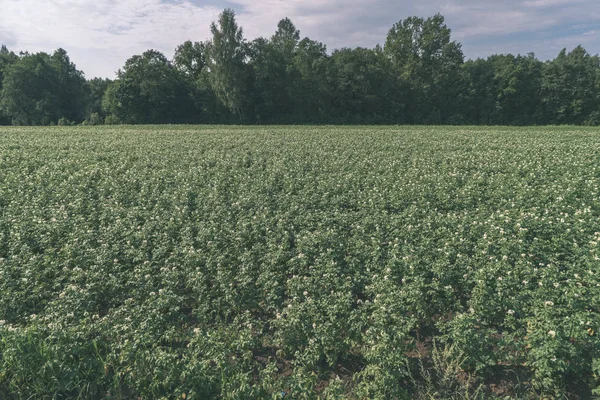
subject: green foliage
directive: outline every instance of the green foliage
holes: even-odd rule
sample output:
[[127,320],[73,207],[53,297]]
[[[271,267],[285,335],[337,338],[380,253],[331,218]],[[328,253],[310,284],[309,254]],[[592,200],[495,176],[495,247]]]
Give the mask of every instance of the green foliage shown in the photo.
[[385,55],[390,59],[396,73],[409,85],[411,92],[411,100],[407,113],[411,116],[409,122],[415,123],[438,124],[450,122],[450,116],[454,115],[455,120],[461,111],[460,97],[462,84],[460,70],[464,58],[460,44],[451,40],[451,30],[445,25],[443,16],[438,14],[429,18],[410,17],[395,24],[389,31],[384,48]]
[[6,398],[282,398],[282,391],[290,398],[535,398],[579,395],[587,399],[600,385],[600,354],[599,207],[598,135],[594,129],[516,129],[359,127],[319,128],[103,127],[1,128],[0,150],[0,396]]
[[465,61],[461,44],[451,38],[453,34],[440,13],[428,18],[413,16],[397,22],[389,30],[383,47],[338,49],[328,54],[325,44],[302,36],[290,18],[281,19],[272,37],[246,41],[232,9],[225,9],[211,25],[212,38],[205,42],[186,41],[177,47],[172,61],[153,49],[131,57],[113,81],[97,78],[82,83],[83,75],[70,63],[65,51],[60,49],[52,56],[43,53],[15,55],[4,46],[0,47],[0,125],[55,125],[63,117],[73,122],[90,124],[92,114],[99,116],[92,124],[107,119],[110,124],[170,124],[193,123],[222,124],[372,124],[472,125],[578,125],[595,126],[600,124],[600,57],[588,54],[581,45],[569,52],[565,49],[553,60],[542,62],[531,53],[526,55],[496,54],[483,59]]
[[102,125],[103,123],[102,117],[100,117],[98,113],[92,113],[83,123],[84,125],[93,126],[98,125]]
[[200,75],[203,71],[206,65],[206,51],[207,47],[204,42],[196,42],[186,41],[176,49],[173,61],[174,66],[180,71],[192,79],[198,79]]
[[238,26],[235,20],[235,12],[231,9],[226,9],[220,14],[218,24],[213,22],[211,26],[212,39],[207,45],[207,65],[210,71],[210,80],[211,86],[217,97],[237,119],[243,119],[245,107],[246,107],[248,91],[247,66],[244,62],[247,50],[242,28]]
[[68,119],[64,117],[61,117],[58,121],[56,125],[59,126],[74,126],[75,124],[75,122]]
[[546,118],[552,123],[563,124],[598,124],[597,114],[600,106],[600,94],[598,84],[598,78],[600,62],[600,57],[590,55],[583,47],[579,46],[567,53],[565,48],[560,52],[557,58],[546,64],[543,73],[542,102]]
[[452,345],[442,349],[434,342],[431,348],[429,357],[420,354],[418,365],[418,373],[413,379],[413,384],[417,389],[417,398],[430,400],[433,399],[471,399],[475,400],[480,399],[485,399],[485,393],[482,385],[477,386],[473,384],[473,378],[463,371],[463,367],[468,360],[464,355],[454,349]]
[[542,80],[543,63],[535,58],[532,53],[526,56],[500,55],[494,55],[485,60],[468,61],[463,67],[469,86],[468,97],[470,101],[465,110],[468,119],[478,124],[505,125],[533,125],[539,123],[544,123],[545,119],[541,113],[541,100],[540,96]]
[[327,54],[327,49],[324,44],[304,37],[298,44],[293,63],[295,71],[299,79],[294,80],[290,83],[293,96],[296,100],[295,107],[295,120],[302,122],[323,122],[327,121],[331,102],[330,86],[327,80],[327,67],[329,58]]
[[[18,59],[14,52],[10,52],[6,46],[2,45],[0,48],[0,96],[2,92],[3,79],[5,72],[9,65],[15,63]],[[11,120],[10,116],[5,113],[0,106],[0,125],[11,125]]]
[[150,50],[141,55],[133,57],[126,61],[124,68],[118,72],[118,79],[109,85],[105,92],[103,102],[103,111],[122,123],[134,124],[191,123],[199,121],[199,111],[195,109],[195,105],[190,95],[190,88],[187,81],[173,66],[161,52]]
[[0,109],[11,118],[13,125],[48,125],[64,118],[74,121],[79,121],[83,120],[84,111],[85,81],[82,74],[71,61],[64,50],[59,49],[51,55],[45,53],[25,54],[18,60],[8,65],[3,73],[2,90],[0,96]]
[[117,125],[121,124],[121,122],[118,118],[113,115],[109,115],[105,118],[104,123],[104,124],[109,125]]
[[86,81],[86,121],[89,123],[95,113],[95,122],[105,117],[102,107],[102,101],[107,89],[112,82],[110,79],[94,78],[94,79]]
[[404,117],[403,108],[406,101],[408,92],[393,73],[388,60],[383,53],[380,48],[374,50],[362,48],[336,50],[332,54],[328,70],[328,77],[333,87],[333,102],[330,116],[338,121],[379,123],[386,122],[390,123],[402,121]]

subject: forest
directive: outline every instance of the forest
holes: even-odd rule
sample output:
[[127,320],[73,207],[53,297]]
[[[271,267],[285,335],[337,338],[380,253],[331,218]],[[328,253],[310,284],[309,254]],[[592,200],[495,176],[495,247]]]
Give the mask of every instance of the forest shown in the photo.
[[63,48],[51,53],[14,52],[3,45],[0,51],[0,125],[199,124],[382,124],[485,125],[600,125],[600,56],[589,54],[581,45],[569,51],[563,49],[553,60],[541,61],[532,53],[526,55],[496,54],[483,59],[465,59],[460,43],[451,38],[451,31],[440,14],[427,18],[413,16],[400,21],[391,27],[383,44],[372,48],[345,48],[329,51],[324,43],[302,37],[293,22],[287,18],[280,21],[274,34],[269,38],[245,39],[242,28],[237,24],[234,11],[227,8],[211,26],[212,37],[206,41],[188,41],[178,46],[172,60],[159,51],[151,50],[129,58],[113,80],[101,78],[87,79],[71,60]]

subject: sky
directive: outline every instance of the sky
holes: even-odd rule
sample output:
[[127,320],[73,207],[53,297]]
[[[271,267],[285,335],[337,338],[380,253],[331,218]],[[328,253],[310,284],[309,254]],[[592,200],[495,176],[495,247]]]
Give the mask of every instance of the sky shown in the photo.
[[129,57],[149,49],[157,49],[172,58],[176,46],[187,40],[199,41],[210,39],[210,24],[225,7],[234,9],[247,39],[272,36],[281,18],[289,17],[301,32],[301,36],[320,41],[327,45],[328,50],[344,47],[371,47],[385,42],[387,32],[394,23],[413,15],[425,17],[440,13],[445,16],[447,25],[452,29],[452,37],[463,45],[466,58],[476,58],[498,53],[526,54],[533,51],[537,57],[544,60],[554,58],[562,48],[571,49],[581,43],[592,55],[600,52],[600,2],[596,0],[421,0],[417,2],[404,0],[136,0],[0,0],[0,44],[6,44],[12,51],[51,52],[60,46],[66,50],[79,69],[85,73],[87,78],[100,77],[114,78],[117,71]]

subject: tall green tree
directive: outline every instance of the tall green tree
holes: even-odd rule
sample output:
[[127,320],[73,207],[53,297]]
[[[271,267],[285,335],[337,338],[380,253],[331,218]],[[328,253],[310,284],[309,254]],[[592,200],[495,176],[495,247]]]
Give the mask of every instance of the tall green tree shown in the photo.
[[[13,52],[9,51],[5,45],[0,46],[0,95],[2,91],[2,83],[4,75],[4,71],[12,64],[18,61],[18,56]],[[0,125],[8,125],[11,123],[11,119],[0,109]]]
[[249,65],[252,69],[252,87],[250,92],[248,112],[253,114],[249,117],[255,122],[262,123],[284,122],[286,111],[286,102],[287,82],[286,66],[282,59],[271,42],[264,38],[257,38],[250,43],[248,47],[248,53]]
[[50,55],[44,53],[15,55],[4,46],[0,47],[0,124],[47,124],[65,120],[98,124],[106,117],[111,122],[134,123],[341,123],[488,124],[519,125],[542,124],[600,124],[600,57],[591,55],[581,45],[569,52],[564,50],[553,60],[543,63],[532,54],[525,55],[497,54],[484,59],[465,61],[460,43],[454,41],[442,15],[438,14],[428,18],[409,17],[393,25],[389,31],[384,45],[373,48],[345,48],[328,53],[325,44],[307,38],[301,39],[300,32],[289,18],[281,19],[273,36],[247,42],[232,10],[227,8],[211,26],[212,38],[207,42],[186,41],[177,47],[172,63],[161,53],[151,50],[129,59],[114,82],[98,79],[86,81],[62,48]]
[[328,77],[332,87],[332,107],[329,115],[333,121],[356,123],[398,123],[403,121],[403,116],[405,89],[401,86],[393,73],[389,61],[384,55],[381,47],[373,49],[360,48],[352,49],[347,48],[334,51],[330,59]]
[[598,82],[600,67],[600,58],[589,54],[582,46],[578,46],[569,53],[564,48],[555,59],[545,64],[543,71],[541,99],[545,117],[548,123],[557,124],[600,124],[600,96]]
[[204,123],[228,123],[232,118],[230,112],[221,102],[217,97],[213,89],[211,81],[211,76],[207,62],[209,56],[208,52],[209,48],[208,43],[202,42],[197,42],[187,41],[176,48],[174,57],[173,64],[187,82],[190,97],[194,104],[194,108],[201,111],[201,121]]
[[493,55],[484,60],[468,61],[463,67],[468,85],[466,92],[468,100],[464,106],[469,121],[476,124],[509,125],[526,125],[538,123],[543,123],[543,117],[540,113],[540,99],[542,64],[531,52],[528,56],[516,55]]
[[298,122],[310,123],[329,122],[329,112],[331,108],[332,94],[332,89],[327,77],[329,58],[326,47],[323,43],[305,38],[298,43],[297,50],[294,55],[293,66],[296,75],[296,79],[292,80],[290,84],[291,95],[294,100],[294,120]]
[[203,42],[197,42],[187,41],[177,47],[174,55],[173,64],[177,69],[187,76],[194,80],[198,79],[206,66],[207,50],[207,45]]
[[249,64],[252,69],[253,77],[250,103],[254,114],[254,120],[259,123],[282,123],[292,120],[295,106],[290,82],[299,79],[299,75],[293,64],[294,57],[297,52],[300,34],[291,20],[287,18],[279,21],[277,30],[270,40],[263,38],[259,38],[251,42],[248,48],[248,54]]
[[542,64],[531,52],[528,56],[498,55],[490,57],[494,71],[494,77],[492,83],[495,87],[496,107],[492,116],[492,123],[504,125],[529,125],[541,122],[539,113],[541,80]]
[[199,112],[195,108],[194,100],[190,98],[190,91],[186,80],[163,54],[154,50],[149,50],[140,55],[134,56],[127,60],[123,69],[118,71],[118,79],[107,88],[103,101],[103,108],[110,116],[110,120],[132,124],[191,123],[199,121]]
[[86,119],[89,123],[91,121],[94,123],[101,123],[106,116],[102,107],[102,102],[106,91],[112,82],[110,79],[94,78],[86,82]]
[[300,32],[289,18],[284,18],[278,23],[277,30],[271,39],[271,43],[276,51],[281,57],[286,65],[290,65],[297,50],[298,45],[300,41]]
[[58,122],[61,118],[76,122],[83,120],[85,109],[85,79],[83,75],[70,60],[66,52],[62,49],[58,49],[51,56],[45,53],[25,54],[16,62],[8,66],[4,72],[3,85],[0,97],[0,109],[11,118],[12,124],[23,125],[45,125]]
[[297,106],[293,90],[293,86],[289,82],[296,82],[301,79],[301,75],[294,63],[294,59],[298,52],[300,40],[300,32],[295,25],[288,17],[279,21],[275,34],[271,37],[271,41],[274,52],[272,58],[274,63],[273,80],[272,84],[273,90],[273,102],[278,105],[283,121],[290,121]]
[[463,64],[462,68],[466,78],[465,96],[466,100],[464,106],[463,112],[467,123],[478,125],[487,125],[493,123],[493,116],[495,112],[497,104],[497,89],[494,83],[494,77],[495,73],[493,63],[489,59],[483,59],[479,58],[475,60],[469,60]]
[[86,101],[86,91],[84,74],[76,68],[75,64],[71,62],[65,49],[57,49],[51,57],[51,62],[57,72],[58,84],[57,93],[61,103],[61,107],[63,111],[63,117],[74,122],[81,122],[85,117]]
[[243,120],[248,98],[248,88],[249,84],[248,73],[249,69],[245,63],[247,51],[247,46],[243,36],[243,29],[237,25],[234,10],[226,9],[220,14],[218,23],[213,22],[211,26],[212,40],[207,45],[207,65],[210,72],[210,83],[217,97],[239,120]]
[[410,122],[419,123],[442,123],[447,122],[460,113],[461,77],[460,68],[464,61],[464,56],[460,44],[451,40],[451,30],[446,26],[443,15],[438,14],[430,18],[410,17],[395,24],[389,31],[384,48],[384,52],[391,62],[397,74],[411,86],[411,97],[410,106],[406,111],[411,115]]

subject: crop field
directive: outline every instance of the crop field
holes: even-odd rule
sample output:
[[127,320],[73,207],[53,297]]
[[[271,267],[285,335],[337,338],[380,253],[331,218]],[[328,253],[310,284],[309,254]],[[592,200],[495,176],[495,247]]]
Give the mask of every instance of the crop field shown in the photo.
[[600,130],[582,128],[376,127],[214,127],[170,126],[0,128],[0,399],[250,399],[571,398],[590,398],[600,383]]

